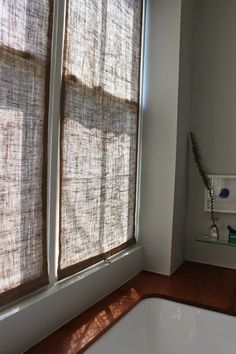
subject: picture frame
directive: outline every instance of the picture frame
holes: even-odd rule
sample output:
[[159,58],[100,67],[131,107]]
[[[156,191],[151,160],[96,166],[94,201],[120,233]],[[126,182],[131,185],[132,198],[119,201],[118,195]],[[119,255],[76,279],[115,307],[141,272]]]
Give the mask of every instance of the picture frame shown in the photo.
[[[236,213],[236,175],[208,175],[209,178],[214,190],[214,208],[215,212],[224,213]],[[209,193],[205,187],[204,209],[206,212],[210,212],[210,200]]]

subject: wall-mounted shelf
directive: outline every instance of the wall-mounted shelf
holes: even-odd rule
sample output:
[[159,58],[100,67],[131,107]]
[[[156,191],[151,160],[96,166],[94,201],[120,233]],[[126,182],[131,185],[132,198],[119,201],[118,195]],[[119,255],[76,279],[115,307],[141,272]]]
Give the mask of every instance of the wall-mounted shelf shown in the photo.
[[227,246],[231,246],[236,247],[236,244],[234,243],[230,243],[229,244],[228,239],[222,239],[216,240],[212,239],[202,236],[195,239],[196,242],[199,242],[213,244],[223,245]]

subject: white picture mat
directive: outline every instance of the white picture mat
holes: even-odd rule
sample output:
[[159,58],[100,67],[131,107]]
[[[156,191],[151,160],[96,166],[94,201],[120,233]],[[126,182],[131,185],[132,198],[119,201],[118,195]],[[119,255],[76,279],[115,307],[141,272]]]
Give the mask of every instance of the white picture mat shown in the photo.
[[[214,209],[216,212],[229,213],[236,213],[236,176],[234,175],[208,175],[213,186],[214,190],[214,195],[215,199],[214,202]],[[207,191],[205,187],[205,199],[204,203],[205,211],[209,212],[210,210],[210,199],[208,191]],[[219,195],[221,191],[222,188],[227,188],[230,192],[229,197],[225,198],[220,198]]]

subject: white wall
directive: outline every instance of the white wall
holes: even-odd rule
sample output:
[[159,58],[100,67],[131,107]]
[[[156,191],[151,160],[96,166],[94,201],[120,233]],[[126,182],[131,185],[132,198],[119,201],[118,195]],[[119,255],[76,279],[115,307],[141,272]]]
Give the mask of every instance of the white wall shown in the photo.
[[[194,54],[193,52],[194,62],[193,93],[191,131],[195,133],[200,146],[202,157],[209,174],[236,174],[236,150],[235,146],[236,136],[236,12],[236,0],[197,0],[195,12],[196,20]],[[186,259],[236,268],[236,248],[227,246],[211,245],[194,242],[195,238],[205,233],[210,223],[209,215],[203,211],[203,201],[204,195],[203,185],[193,161],[191,153],[189,159],[189,190],[188,213],[186,233]],[[236,227],[236,215],[218,214],[220,218],[219,225],[225,225],[230,224]]]
[[[185,259],[236,268],[236,248],[226,246],[212,245],[195,242],[195,238],[205,233],[210,223],[209,215],[203,211],[203,197],[204,189],[193,159],[188,140],[188,133],[191,129],[197,136],[206,167],[211,174],[236,174],[236,151],[235,146],[236,124],[236,42],[235,38],[236,28],[236,2],[232,0],[182,0],[182,5],[180,0],[148,0],[147,15],[146,45],[144,113],[143,122],[143,148],[140,233],[144,251],[144,267],[148,270],[165,274],[173,272]],[[219,214],[220,218],[219,223],[225,227],[228,223],[236,227],[236,216]]]
[[170,274],[174,207],[176,153],[177,135],[178,101],[179,71],[180,33],[181,9],[181,0],[147,0],[146,27],[145,70],[144,80],[145,86],[144,93],[143,138],[141,194],[140,240],[144,247],[144,267],[148,270],[165,274]]
[[190,128],[191,107],[192,99],[192,74],[193,64],[192,66],[193,48],[194,12],[194,0],[182,0],[181,19],[180,55],[179,68],[179,81],[178,104],[177,146],[176,161],[174,208],[172,245],[171,266],[171,272],[177,269],[180,264],[184,261],[185,239],[185,233],[187,210],[187,197],[188,145],[188,136]]

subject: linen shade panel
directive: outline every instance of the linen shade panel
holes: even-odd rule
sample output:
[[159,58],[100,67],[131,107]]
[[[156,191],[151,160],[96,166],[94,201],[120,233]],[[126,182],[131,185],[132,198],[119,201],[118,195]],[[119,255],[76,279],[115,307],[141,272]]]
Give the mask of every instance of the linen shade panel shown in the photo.
[[58,276],[63,278],[99,261],[135,242],[135,208],[138,120],[139,113],[141,33],[142,25],[142,1],[138,0],[69,0],[67,4],[63,72],[62,109],[60,155],[61,174],[60,179],[60,242]]
[[47,124],[49,88],[49,74],[51,43],[52,17],[52,1],[42,0],[0,0],[0,142],[0,299],[0,304],[5,304],[37,289],[48,284],[46,244],[46,207],[47,185]]

